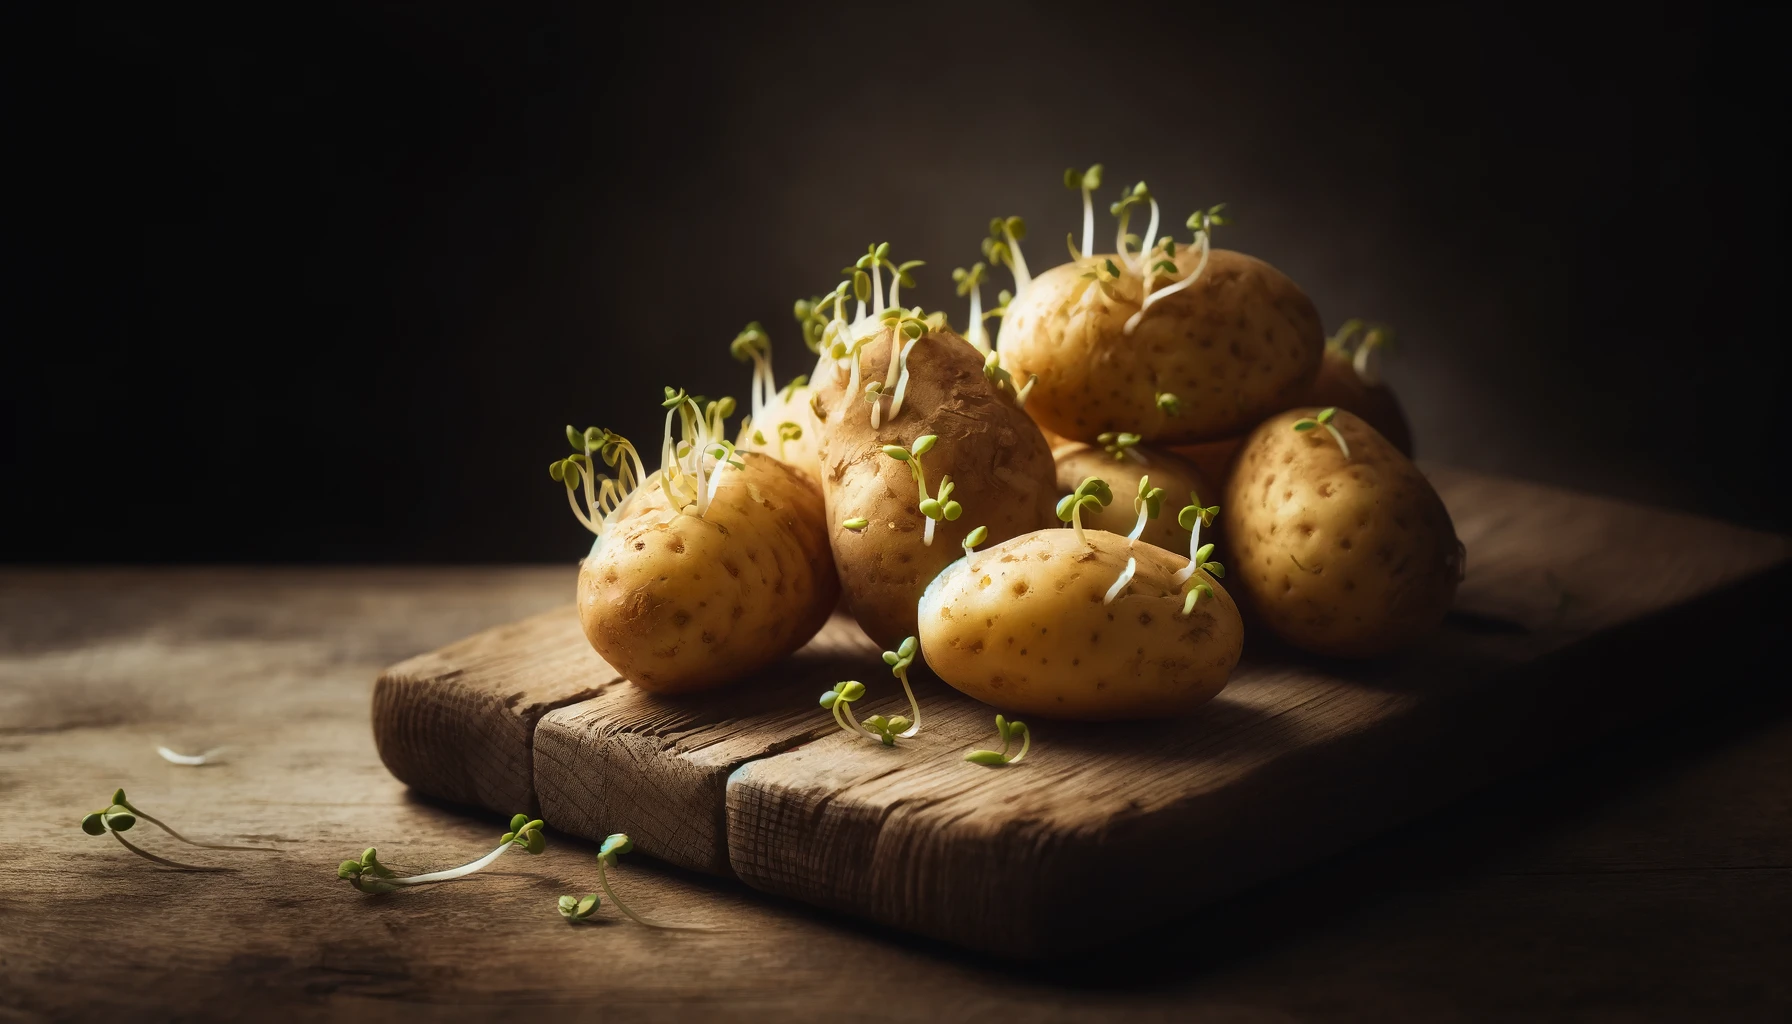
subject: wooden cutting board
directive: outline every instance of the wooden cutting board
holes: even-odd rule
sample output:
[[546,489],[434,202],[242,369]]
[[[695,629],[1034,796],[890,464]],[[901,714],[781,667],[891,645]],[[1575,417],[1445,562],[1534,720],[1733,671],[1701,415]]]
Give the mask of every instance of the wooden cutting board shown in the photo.
[[948,942],[1015,957],[1057,955],[1096,945],[1333,852],[1496,778],[1708,690],[1699,655],[1711,645],[1744,643],[1787,624],[1790,540],[1702,519],[1498,478],[1438,470],[1431,474],[1469,551],[1467,576],[1445,628],[1416,648],[1373,662],[1332,662],[1285,649],[1255,632],[1227,690],[1195,715],[1160,722],[1096,725],[1033,721],[1034,748],[1022,765],[990,769],[963,762],[964,751],[995,743],[992,709],[931,680],[918,679],[924,732],[893,750],[841,733],[816,699],[834,681],[856,677],[871,689],[860,715],[897,709],[902,699],[870,640],[839,615],[806,648],[758,678],[714,694],[669,699],[638,692],[588,648],[572,606],[481,634],[390,668],[375,684],[373,726],[382,758],[396,776],[424,793],[505,813],[537,809],[553,828],[589,838],[627,831],[641,851],[682,867],[735,876],[757,888]]

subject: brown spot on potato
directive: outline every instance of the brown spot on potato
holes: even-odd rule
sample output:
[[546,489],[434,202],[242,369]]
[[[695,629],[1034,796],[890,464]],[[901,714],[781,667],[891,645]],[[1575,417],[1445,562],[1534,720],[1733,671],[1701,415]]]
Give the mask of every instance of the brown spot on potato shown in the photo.
[[1139,616],[1138,621],[1141,626],[1149,626],[1153,620],[1153,619],[1149,612],[1141,612]]
[[1023,579],[1017,579],[1011,584],[1010,589],[1015,597],[1020,597],[1025,595],[1029,589],[1028,583]]

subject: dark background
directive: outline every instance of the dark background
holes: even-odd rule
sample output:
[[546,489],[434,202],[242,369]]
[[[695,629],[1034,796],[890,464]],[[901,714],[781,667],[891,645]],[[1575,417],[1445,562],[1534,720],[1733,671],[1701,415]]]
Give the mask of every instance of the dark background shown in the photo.
[[1422,8],[1365,13],[1287,5],[918,4],[858,8],[743,5],[712,15],[681,4],[615,10],[419,4],[175,14],[160,9],[28,8],[9,14],[3,304],[4,514],[0,558],[16,561],[467,561],[575,558],[589,545],[546,473],[565,423],[611,425],[654,447],[662,383],[745,397],[747,376],[724,346],[749,318],[773,329],[781,382],[810,366],[788,313],[791,299],[831,288],[838,268],[876,239],[927,263],[915,301],[964,316],[946,272],[971,260],[991,214],[1025,215],[1035,270],[1057,263],[1081,212],[1059,181],[1063,166],[1105,162],[1108,188],[1146,178],[1173,218],[1223,199],[1236,217],[1219,242],[1267,258],[1304,286],[1331,327],[1355,314],[1392,322],[1404,346],[1385,368],[1414,420],[1421,458],[1647,500],[1786,531],[1784,406],[1785,119],[1777,17],[1708,9]]

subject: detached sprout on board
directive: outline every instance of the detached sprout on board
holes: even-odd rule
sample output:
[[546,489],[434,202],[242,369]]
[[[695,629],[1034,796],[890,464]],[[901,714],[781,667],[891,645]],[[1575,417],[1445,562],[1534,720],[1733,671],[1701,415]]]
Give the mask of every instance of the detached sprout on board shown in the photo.
[[275,852],[273,848],[199,842],[190,839],[157,818],[144,812],[129,801],[124,790],[120,788],[114,791],[109,806],[85,815],[80,824],[83,832],[94,837],[109,834],[130,852],[154,863],[181,870],[205,872],[227,872],[235,869],[185,864],[152,854],[125,839],[122,834],[132,829],[139,820],[153,825],[181,843],[200,849],[249,852]]
[[[1025,756],[1030,746],[1030,730],[1022,721],[1009,721],[999,713],[996,717],[997,732],[1002,741],[1002,750],[975,750],[964,754],[964,761],[986,766],[994,766],[1018,764]],[[1009,752],[1014,739],[1018,736],[1021,742],[1020,749],[1011,756]]]
[[[912,722],[897,728],[894,723],[903,719],[899,716],[889,722],[896,736],[885,738],[885,745],[893,745],[893,738],[909,738],[920,732],[921,713],[907,675],[907,670],[912,663],[918,650],[917,637],[911,636],[904,639],[895,651],[886,651],[882,653],[883,662],[890,667],[892,675],[900,681],[911,708]],[[881,716],[866,720],[868,724]]]
[[1328,431],[1336,442],[1343,456],[1348,460],[1350,456],[1349,447],[1341,433],[1332,422],[1337,410],[1332,406],[1319,411],[1314,417],[1302,417],[1291,426],[1295,432],[1304,432],[1323,427]]
[[[634,911],[617,895],[608,878],[607,870],[615,866],[620,855],[632,852],[632,841],[626,834],[616,833],[610,835],[604,840],[596,857],[601,888],[615,907],[636,923],[647,927],[674,930],[708,930],[698,926],[664,924],[646,919]],[[559,913],[572,925],[588,921],[603,902],[597,893],[589,893],[582,897],[563,895],[557,901]]]
[[400,876],[378,860],[376,848],[368,847],[358,859],[344,860],[339,866],[337,878],[348,881],[355,889],[372,894],[390,893],[399,888],[450,881],[468,876],[488,866],[513,847],[520,847],[532,855],[540,854],[545,847],[542,821],[519,813],[511,818],[510,829],[503,834],[497,847],[485,856],[455,868],[409,876]]

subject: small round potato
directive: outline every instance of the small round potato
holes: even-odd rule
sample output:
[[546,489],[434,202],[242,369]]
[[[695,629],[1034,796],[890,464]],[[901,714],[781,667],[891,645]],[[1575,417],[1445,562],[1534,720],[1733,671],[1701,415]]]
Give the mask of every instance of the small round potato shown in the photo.
[[743,469],[727,469],[704,518],[672,509],[657,474],[628,498],[581,567],[577,592],[581,621],[591,646],[620,673],[643,689],[658,693],[679,693],[715,687],[745,676],[801,647],[822,627],[837,601],[838,585],[827,541],[822,500],[813,483],[789,465],[761,453],[742,453]]
[[[868,635],[890,649],[915,632],[917,600],[939,570],[962,554],[961,541],[977,526],[987,527],[989,541],[996,542],[1055,523],[1056,479],[1051,454],[1034,422],[984,376],[984,356],[951,330],[935,330],[917,338],[907,358],[910,379],[901,412],[872,428],[863,394],[845,394],[850,373],[829,363],[817,369],[813,407],[820,423],[822,479],[829,535],[846,605]],[[883,453],[884,446],[908,447],[929,433],[938,440],[922,460],[929,492],[937,492],[942,475],[950,475],[962,514],[956,521],[937,521],[931,545],[924,543],[926,519],[919,509],[921,497],[908,465]],[[890,331],[886,328],[861,352],[861,381],[883,381],[890,361]],[[865,519],[856,530],[845,523]]]
[[1394,393],[1385,383],[1368,383],[1356,372],[1350,354],[1328,347],[1316,380],[1307,398],[1299,404],[1322,408],[1333,407],[1348,410],[1363,419],[1404,455],[1411,459],[1413,453],[1412,434],[1403,410]]
[[[1087,530],[1085,543],[1069,528],[1037,531],[976,552],[949,565],[927,589],[920,605],[919,647],[930,669],[957,690],[1008,712],[1081,720],[1141,719],[1188,712],[1211,699],[1224,687],[1242,652],[1243,626],[1233,600],[1218,583],[1203,575],[1214,595],[1198,601],[1189,615],[1182,614],[1184,597],[1172,578],[1188,560],[1145,542],[1129,545],[1122,536]],[[1126,590],[1109,605],[1102,600],[1132,557],[1138,568]]]
[[1140,477],[1148,477],[1150,486],[1164,489],[1159,515],[1147,521],[1139,540],[1175,552],[1187,550],[1191,534],[1177,523],[1177,511],[1189,503],[1191,493],[1198,495],[1202,505],[1217,504],[1220,492],[1195,466],[1163,449],[1138,446],[1128,450],[1136,454],[1118,460],[1102,447],[1074,444],[1054,450],[1059,493],[1072,493],[1083,480],[1091,476],[1103,479],[1113,492],[1113,503],[1098,510],[1085,511],[1082,518],[1083,526],[1127,536],[1138,521],[1134,504]]
[[1245,434],[1236,437],[1190,445],[1173,446],[1170,450],[1177,456],[1192,464],[1204,478],[1214,483],[1222,492],[1230,475],[1235,456],[1245,440]]
[[1229,482],[1220,515],[1231,555],[1231,579],[1249,610],[1289,643],[1316,653],[1346,657],[1370,657],[1392,651],[1433,630],[1448,612],[1464,568],[1464,550],[1442,501],[1413,463],[1358,416],[1339,409],[1330,421],[1349,445],[1348,459],[1324,424],[1297,432],[1296,423],[1313,421],[1322,410],[1304,407],[1264,421],[1246,441]]
[[[1141,304],[1142,282],[1132,273],[1104,283],[1085,277],[1115,258],[1101,255],[1058,266],[1036,277],[1009,306],[1000,341],[1003,365],[1021,379],[1039,375],[1026,408],[1041,424],[1066,437],[1090,443],[1106,431],[1130,431],[1159,444],[1185,444],[1242,434],[1258,421],[1303,399],[1318,370],[1325,342],[1320,320],[1311,302],[1285,275],[1261,260],[1228,250],[1214,250],[1198,283],[1153,305],[1129,337],[1122,329]],[[1195,250],[1178,250],[1178,280],[1195,266]],[[1157,406],[1159,393],[1175,394],[1181,410],[1173,416]]]
[[819,458],[820,432],[811,405],[813,390],[806,384],[774,395],[763,411],[760,420],[747,423],[737,438],[736,444],[740,450],[764,452],[801,470],[819,487],[821,475]]

